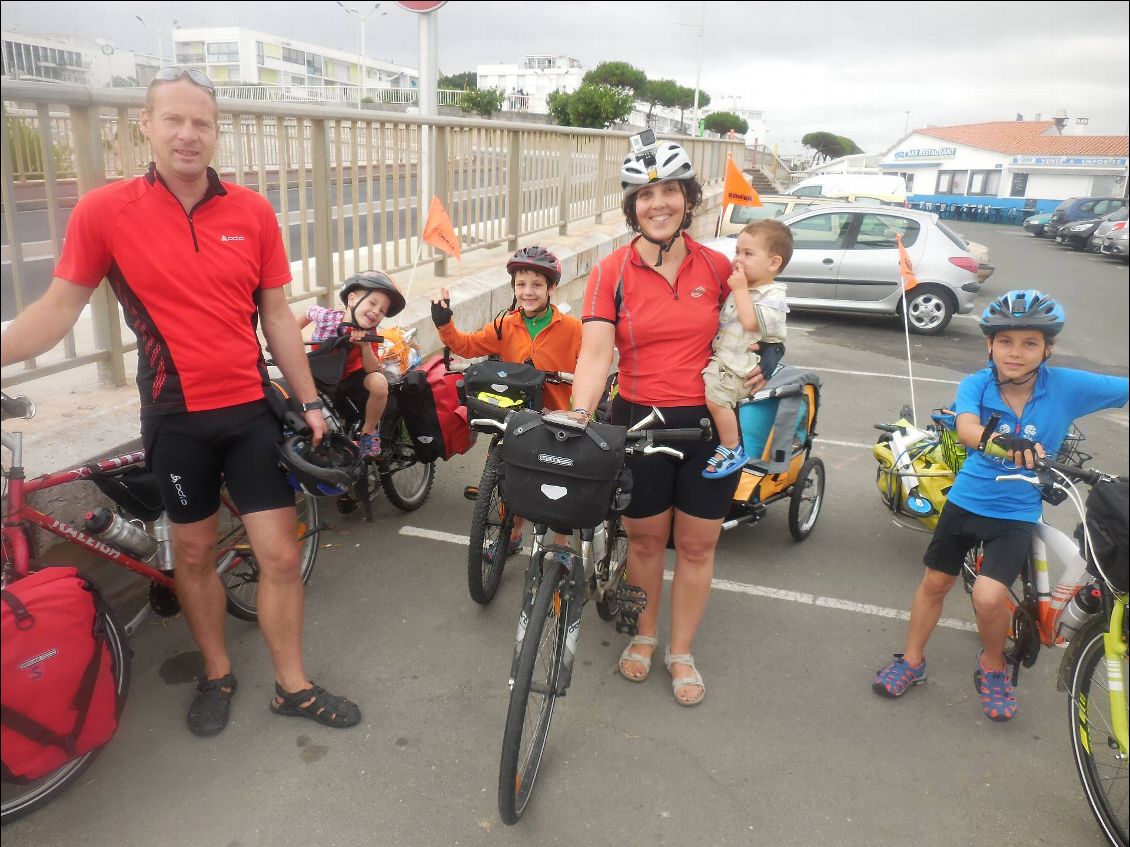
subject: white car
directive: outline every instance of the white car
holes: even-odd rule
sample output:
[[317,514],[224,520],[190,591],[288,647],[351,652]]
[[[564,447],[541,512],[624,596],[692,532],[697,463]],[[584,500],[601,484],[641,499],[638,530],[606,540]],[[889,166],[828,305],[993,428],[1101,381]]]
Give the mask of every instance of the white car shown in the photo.
[[[778,279],[788,285],[788,303],[794,309],[902,314],[901,277],[896,235],[901,235],[919,284],[906,294],[910,330],[919,334],[934,335],[943,331],[954,313],[966,314],[972,311],[981,283],[978,258],[971,253],[965,240],[942,224],[936,214],[919,210],[841,205],[813,207],[781,218],[794,234],[794,256]],[[712,240],[705,245],[732,257],[736,248],[736,235]]]

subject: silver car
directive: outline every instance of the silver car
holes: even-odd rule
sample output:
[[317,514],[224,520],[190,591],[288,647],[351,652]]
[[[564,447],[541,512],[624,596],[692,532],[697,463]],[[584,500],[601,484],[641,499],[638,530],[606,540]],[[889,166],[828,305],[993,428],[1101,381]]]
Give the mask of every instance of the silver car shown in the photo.
[[1124,207],[1103,218],[1099,225],[1089,240],[1088,249],[1094,252],[1106,252],[1103,248],[1108,240],[1113,240],[1119,233],[1127,228],[1128,216],[1128,208]]
[[[794,252],[791,260],[778,279],[787,284],[790,308],[901,315],[901,277],[896,235],[901,235],[919,284],[906,293],[909,328],[918,334],[933,335],[942,332],[954,314],[971,313],[980,286],[978,258],[969,251],[964,240],[941,223],[936,213],[887,207],[873,208],[846,205],[816,207],[781,218],[794,235]],[[736,248],[736,235],[708,241],[707,246],[732,257]]]

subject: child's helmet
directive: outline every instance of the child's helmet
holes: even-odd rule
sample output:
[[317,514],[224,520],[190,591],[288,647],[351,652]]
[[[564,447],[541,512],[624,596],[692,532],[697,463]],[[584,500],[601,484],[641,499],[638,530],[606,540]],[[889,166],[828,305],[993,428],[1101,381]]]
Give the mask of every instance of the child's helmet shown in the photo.
[[987,337],[998,332],[1010,330],[1037,330],[1049,337],[1055,337],[1063,328],[1065,320],[1064,310],[1055,299],[1035,289],[1010,291],[990,303],[983,312],[979,322],[981,330]]
[[626,156],[620,170],[621,185],[626,196],[647,185],[672,180],[689,180],[695,177],[694,167],[685,149],[675,142],[662,142],[654,151],[655,164],[650,167],[643,161],[647,153],[635,154]]
[[277,445],[281,460],[296,482],[314,495],[336,496],[345,493],[354,480],[354,476],[361,459],[359,448],[343,433],[329,430],[317,447],[313,446],[308,433],[296,433]]
[[406,303],[405,298],[391,278],[381,271],[362,271],[346,279],[339,294],[343,303],[347,302],[348,294],[355,290],[362,289],[369,291],[379,291],[385,293],[390,299],[390,305],[385,317],[392,317],[400,313],[405,307]]
[[560,280],[562,272],[561,264],[555,255],[543,247],[534,245],[517,250],[507,262],[506,269],[512,280],[518,270],[531,270],[545,275],[550,287],[556,286]]

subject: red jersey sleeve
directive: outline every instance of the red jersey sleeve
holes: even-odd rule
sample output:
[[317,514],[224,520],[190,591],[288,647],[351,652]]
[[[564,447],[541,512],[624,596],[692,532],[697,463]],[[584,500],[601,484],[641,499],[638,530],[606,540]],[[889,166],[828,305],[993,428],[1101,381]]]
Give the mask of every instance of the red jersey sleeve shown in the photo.
[[286,255],[278,222],[273,209],[265,198],[260,198],[261,202],[257,204],[260,221],[260,288],[272,288],[284,285],[292,280],[289,262]]
[[582,314],[582,321],[598,320],[613,323],[617,322],[617,313],[615,301],[615,292],[617,281],[610,269],[614,267],[620,252],[616,250],[612,255],[594,265],[586,286]]
[[54,271],[54,276],[77,284],[95,288],[108,273],[112,263],[111,245],[108,241],[108,234],[112,216],[100,201],[98,190],[83,196],[74,208],[67,226],[61,257]]

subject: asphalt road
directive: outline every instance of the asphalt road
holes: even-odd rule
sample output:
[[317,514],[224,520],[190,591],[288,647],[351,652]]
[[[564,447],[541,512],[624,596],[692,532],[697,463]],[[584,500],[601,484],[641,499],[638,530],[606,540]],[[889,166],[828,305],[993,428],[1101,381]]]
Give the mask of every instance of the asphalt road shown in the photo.
[[[198,658],[182,620],[148,624],[134,640],[134,683],[120,732],[79,785],[39,812],[4,829],[6,847],[258,845],[803,845],[1099,845],[1101,841],[1070,760],[1066,698],[1054,688],[1060,650],[1050,650],[1020,676],[1018,717],[1004,725],[983,718],[972,682],[978,644],[968,599],[957,588],[929,648],[929,682],[897,702],[877,698],[869,688],[873,674],[902,643],[905,624],[889,613],[908,609],[928,537],[893,525],[874,488],[873,422],[892,419],[908,398],[904,342],[898,322],[794,313],[790,318],[789,360],[818,370],[825,379],[816,452],[828,465],[825,507],[810,539],[796,544],[787,533],[785,504],[775,505],[762,523],[725,533],[718,548],[715,592],[694,649],[708,688],[705,703],[692,710],[677,706],[660,661],[644,685],[627,684],[614,671],[624,640],[586,608],[573,687],[558,705],[535,797],[525,817],[512,829],[501,824],[496,809],[496,782],[523,562],[513,559],[494,604],[480,609],[466,596],[464,547],[435,534],[467,534],[470,510],[460,491],[479,476],[485,445],[440,467],[432,497],[417,513],[401,514],[381,499],[372,525],[324,506],[335,531],[326,534],[307,597],[307,664],[315,681],[355,698],[365,712],[362,726],[343,733],[268,714],[272,677],[265,648],[253,626],[232,620],[227,629],[240,685],[230,728],[216,740],[193,739],[183,727]],[[967,235],[990,246],[997,269],[982,299],[1013,287],[1036,285],[1064,299],[1069,321],[1054,361],[1126,375],[1127,266],[1071,253],[1005,226],[961,225]],[[983,341],[974,320],[959,317],[941,337],[913,340],[920,411],[951,401],[959,378],[984,362]],[[1126,473],[1127,414],[1125,408],[1081,421],[1096,467]]]

